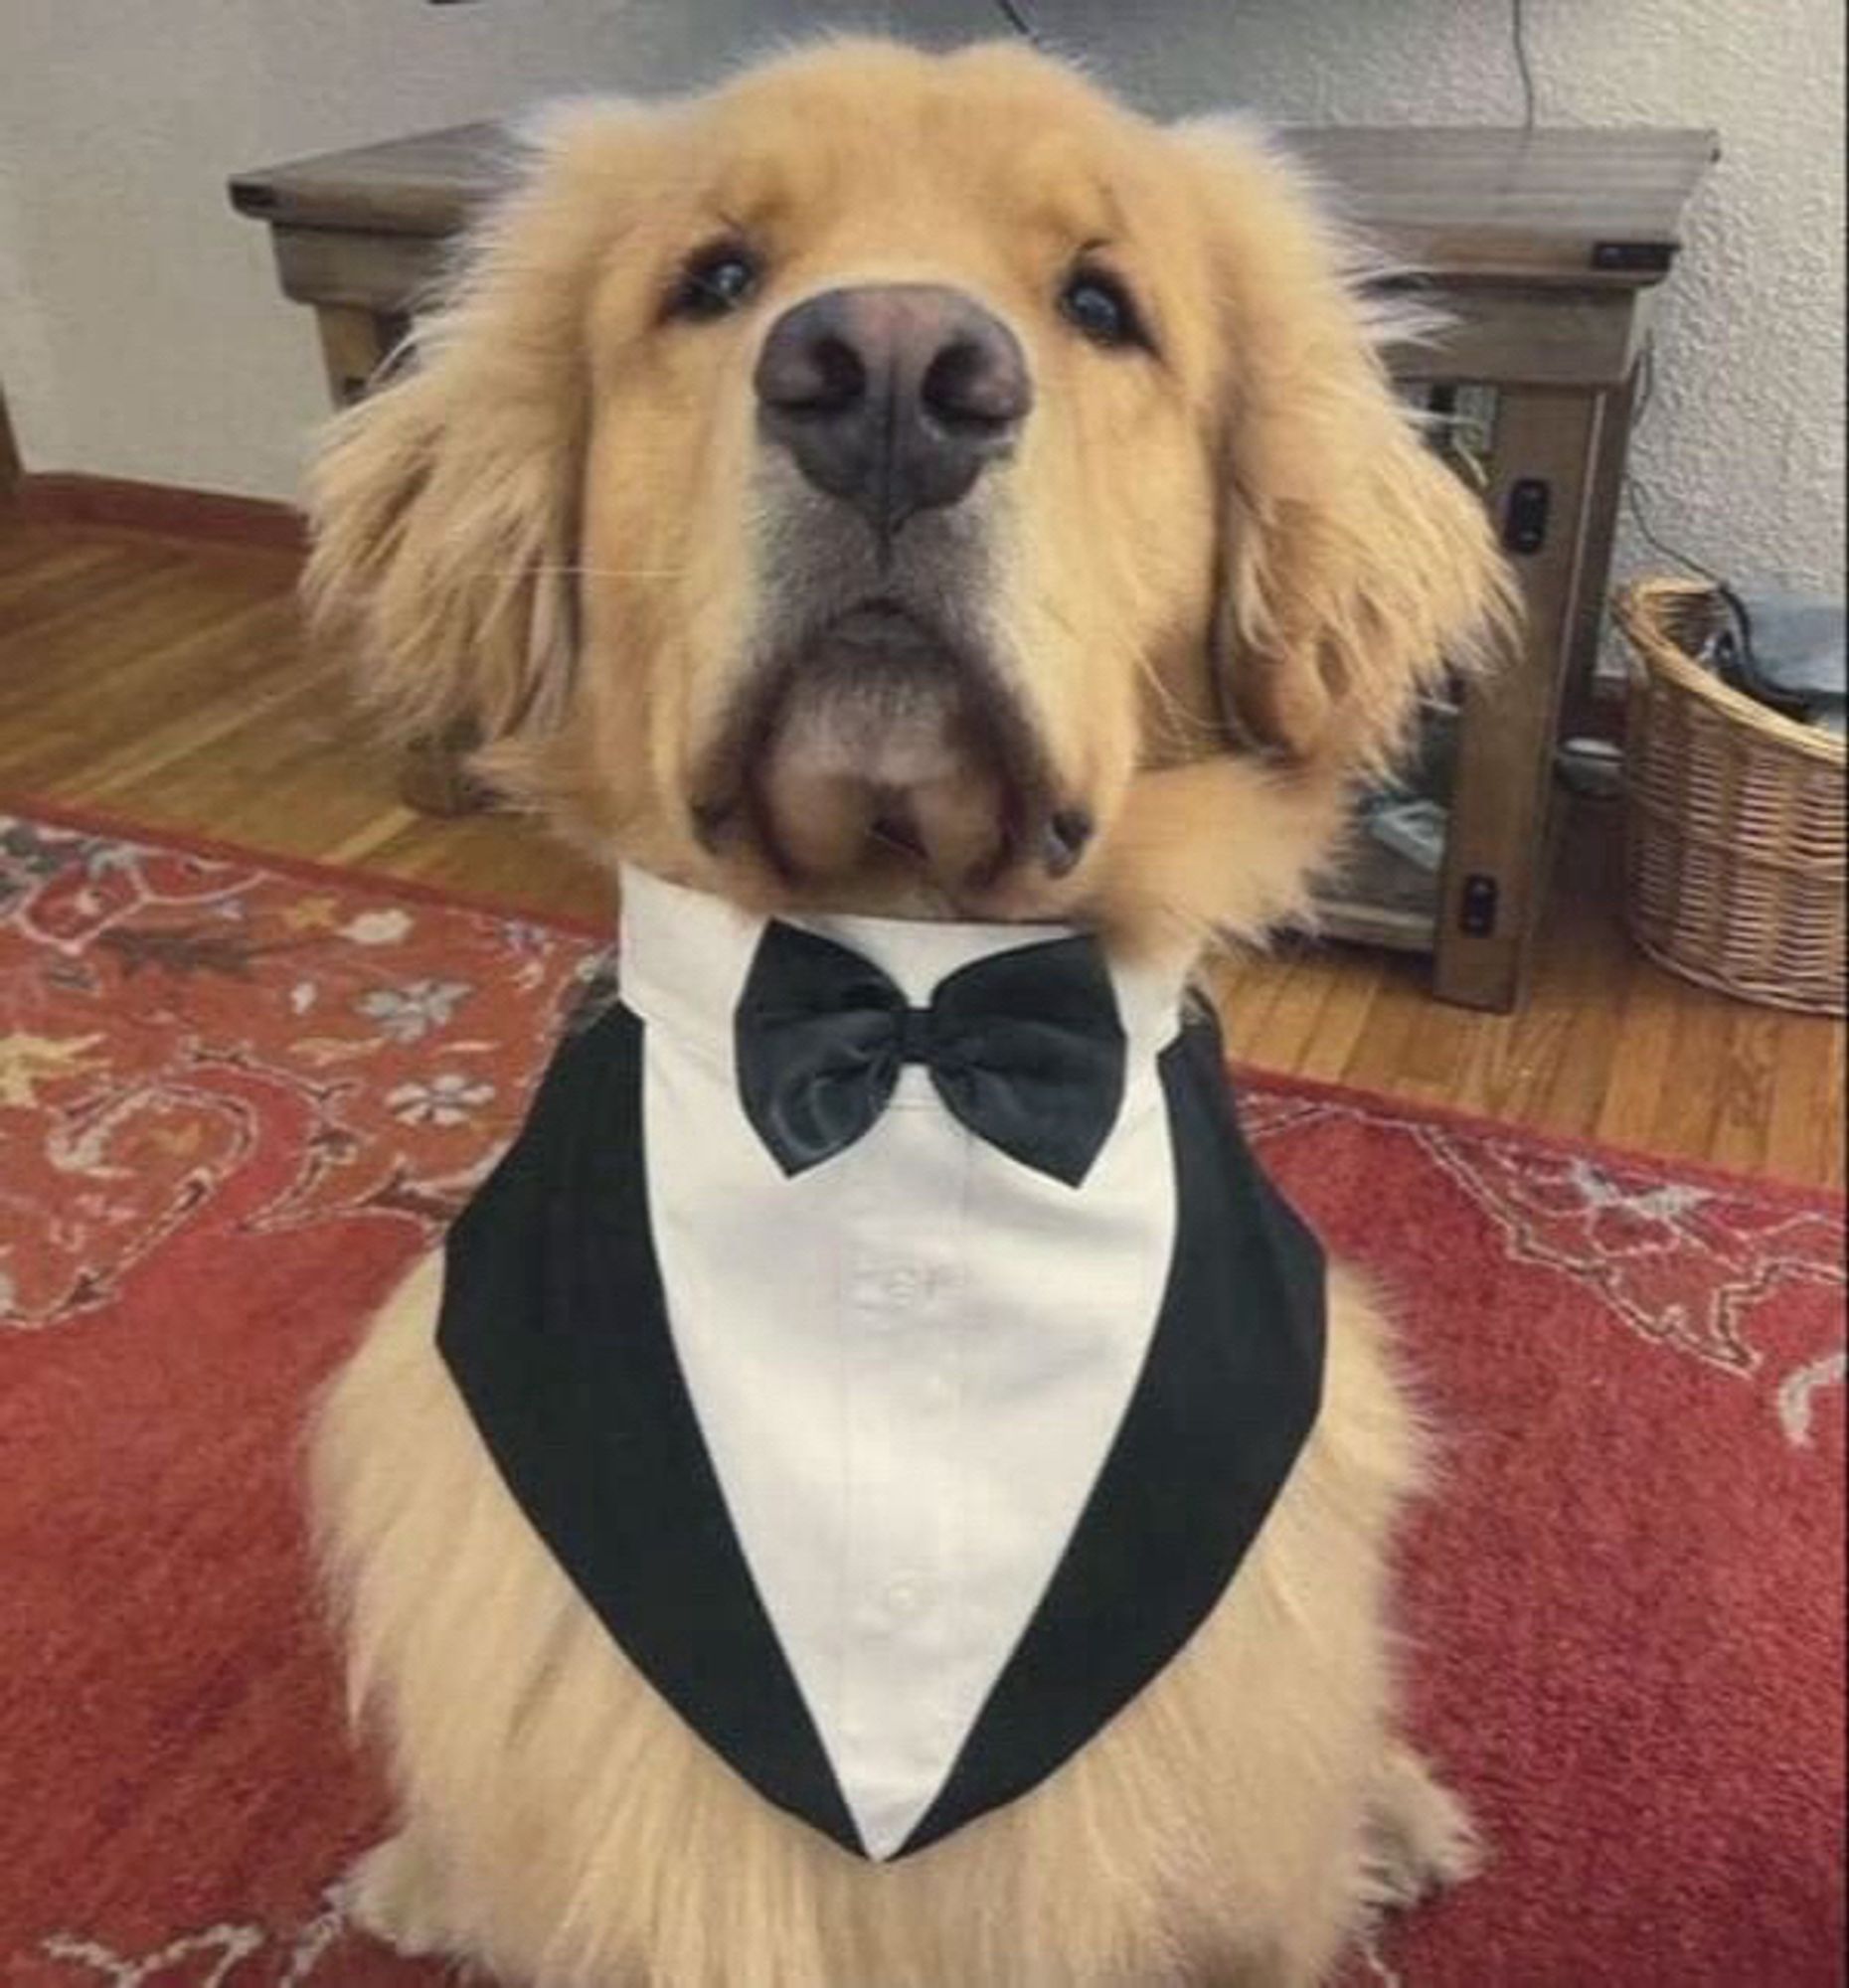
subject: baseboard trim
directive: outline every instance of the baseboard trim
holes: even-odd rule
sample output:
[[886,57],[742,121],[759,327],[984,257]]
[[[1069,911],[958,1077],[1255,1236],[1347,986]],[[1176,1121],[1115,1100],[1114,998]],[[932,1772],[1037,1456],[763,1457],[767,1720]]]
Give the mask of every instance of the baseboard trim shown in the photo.
[[20,479],[11,499],[16,514],[31,522],[101,526],[193,540],[248,545],[297,553],[306,551],[306,521],[292,505],[272,500],[73,472],[27,472]]

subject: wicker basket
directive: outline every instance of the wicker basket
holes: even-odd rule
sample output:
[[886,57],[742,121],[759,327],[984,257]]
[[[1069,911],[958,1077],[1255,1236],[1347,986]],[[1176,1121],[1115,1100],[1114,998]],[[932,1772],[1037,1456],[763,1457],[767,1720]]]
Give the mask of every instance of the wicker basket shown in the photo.
[[1712,586],[1679,580],[1653,580],[1627,586],[1617,597],[1616,613],[1634,649],[1626,743],[1626,887],[1628,923],[1647,954],[1684,976],[1750,1000],[1841,1015],[1845,996],[1845,745],[1841,739],[1781,716],[1723,683],[1692,658],[1720,625],[1725,609]]

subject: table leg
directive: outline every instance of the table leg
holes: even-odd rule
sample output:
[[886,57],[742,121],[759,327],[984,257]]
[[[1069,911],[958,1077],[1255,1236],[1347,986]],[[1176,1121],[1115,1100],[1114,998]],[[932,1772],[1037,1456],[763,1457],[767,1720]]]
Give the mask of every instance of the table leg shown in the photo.
[[1490,508],[1507,539],[1512,506],[1531,517],[1537,497],[1546,503],[1537,543],[1510,553],[1521,588],[1525,621],[1514,652],[1486,682],[1468,688],[1464,697],[1433,970],[1433,989],[1443,1000],[1506,1012],[1520,999],[1544,893],[1554,749],[1561,701],[1579,627],[1590,530],[1588,492],[1598,457],[1604,396],[1584,389],[1508,388],[1501,396]]
[[359,401],[379,373],[403,336],[406,321],[397,315],[378,313],[362,307],[325,304],[315,306],[316,322],[331,396],[339,408]]
[[1563,731],[1568,736],[1597,732],[1604,721],[1595,699],[1596,678],[1610,584],[1610,568],[1622,504],[1630,436],[1640,372],[1635,368],[1623,383],[1604,394],[1599,438],[1587,497],[1588,519],[1571,651]]
[[[405,334],[406,322],[402,317],[350,306],[320,305],[316,307],[317,325],[332,398],[345,408],[360,399],[378,377]],[[415,740],[407,749],[398,777],[398,792],[407,805],[424,813],[452,817],[481,811],[492,803],[492,791],[467,770],[466,756],[476,742],[471,728],[462,725],[436,737]]]

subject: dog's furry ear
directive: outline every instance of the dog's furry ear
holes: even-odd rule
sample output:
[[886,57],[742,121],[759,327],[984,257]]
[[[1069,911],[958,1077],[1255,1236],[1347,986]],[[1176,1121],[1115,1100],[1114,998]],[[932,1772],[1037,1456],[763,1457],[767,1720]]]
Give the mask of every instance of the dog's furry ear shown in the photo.
[[1324,218],[1295,170],[1262,139],[1239,123],[1213,119],[1177,129],[1197,160],[1214,248],[1225,360],[1222,582],[1216,639],[1222,700],[1235,735],[1287,760],[1365,773],[1389,764],[1415,711],[1418,693],[1450,663],[1469,665],[1509,614],[1510,586],[1480,502],[1430,448],[1393,390],[1380,354],[1384,341],[1413,327],[1363,296],[1361,260]]
[[333,422],[307,482],[312,544],[303,588],[316,630],[348,652],[362,697],[392,734],[417,737],[467,729],[489,763],[555,715],[569,688],[575,644],[578,512],[588,412],[587,329],[589,290],[619,221],[620,161],[644,113],[620,103],[568,105],[521,134],[524,171],[515,187],[469,235],[431,313],[420,318],[394,375]]

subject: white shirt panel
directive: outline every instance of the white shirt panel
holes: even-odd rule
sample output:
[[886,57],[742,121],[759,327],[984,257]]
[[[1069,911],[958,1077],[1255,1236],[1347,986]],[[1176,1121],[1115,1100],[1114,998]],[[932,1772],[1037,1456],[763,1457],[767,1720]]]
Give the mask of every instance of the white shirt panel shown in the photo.
[[[785,1178],[740,1109],[732,1057],[732,1018],[763,921],[630,871],[624,875],[622,997],[644,1022],[644,1119],[651,1222],[676,1351],[743,1551],[870,1856],[893,1855],[927,1811],[1057,1567],[1124,1412],[1154,1330],[1174,1244],[1174,1167],[1154,1055],[1178,1025],[1179,976],[1112,974],[1130,1042],[1124,1107],[1086,1181],[1077,1191],[1018,1163],[969,1133],[944,1108],[922,1068],[907,1067],[888,1110],[854,1147],[792,1179]],[[938,980],[969,960],[1060,934],[1058,929],[846,919],[802,921],[881,965],[921,1007]]]

